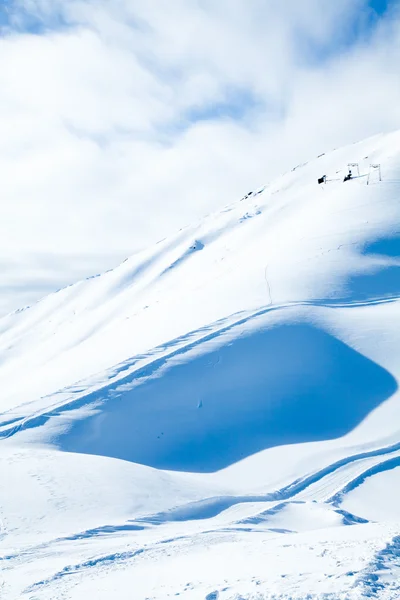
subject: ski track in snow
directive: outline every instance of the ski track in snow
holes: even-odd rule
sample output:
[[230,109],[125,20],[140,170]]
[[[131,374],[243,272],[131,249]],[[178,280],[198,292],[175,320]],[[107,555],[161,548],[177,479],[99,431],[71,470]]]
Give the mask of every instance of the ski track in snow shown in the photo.
[[[295,302],[279,305],[261,307],[252,313],[244,315],[233,315],[228,318],[196,331],[191,332],[160,347],[156,347],[147,354],[138,355],[112,368],[111,383],[96,388],[95,392],[90,392],[90,382],[82,381],[77,382],[70,388],[63,389],[49,397],[49,405],[45,412],[39,411],[25,418],[17,417],[9,420],[10,412],[0,414],[0,439],[10,437],[24,430],[42,425],[50,418],[63,416],[64,412],[76,409],[96,401],[97,395],[104,395],[108,393],[118,393],[120,387],[142,377],[151,377],[171,359],[194,349],[198,346],[222,336],[237,327],[247,324],[269,313],[282,311],[286,309],[306,307],[345,308],[352,308],[396,302],[399,297],[394,297],[375,298],[371,300],[347,303],[343,302],[314,301],[310,302]],[[60,402],[52,403],[59,395],[63,397]],[[41,397],[40,402],[47,399]]]
[[356,580],[355,587],[359,589],[364,597],[369,598],[392,598],[399,597],[400,593],[400,536],[395,536],[384,548],[377,552],[370,563],[363,572],[360,573]]
[[[347,511],[345,500],[368,481],[384,473],[397,475],[400,464],[400,432],[398,428],[399,335],[394,325],[399,317],[400,281],[399,205],[400,165],[398,132],[318,157],[236,203],[100,276],[74,285],[0,320],[0,383],[4,383],[8,404],[0,416],[0,443],[5,452],[0,471],[5,483],[0,493],[0,594],[6,598],[80,600],[84,597],[154,600],[176,597],[205,600],[397,600],[400,596],[400,508],[396,522],[375,522],[365,516],[361,502]],[[95,442],[111,434],[108,407],[119,406],[128,431],[119,433],[125,442],[135,435],[126,406],[140,404],[140,395],[128,395],[169,377],[179,388],[179,365],[197,364],[201,385],[193,394],[199,420],[217,409],[207,396],[207,381],[220,375],[232,356],[225,351],[254,332],[306,323],[312,333],[328,335],[328,375],[351,380],[351,374],[335,366],[339,354],[364,366],[366,379],[381,376],[386,388],[377,395],[373,380],[350,390],[365,394],[364,411],[349,430],[319,438],[290,439],[265,445],[244,453],[240,460],[229,454],[220,468],[187,469],[159,468],[149,443],[148,460],[138,465],[115,458]],[[383,180],[365,187],[361,177],[344,184],[332,180],[323,188],[315,188],[315,177],[323,171],[337,173],[357,153],[382,164]],[[173,404],[174,388],[149,388],[165,397],[168,424],[186,407]],[[297,391],[297,362],[289,355],[278,385],[288,376],[289,398]],[[168,452],[173,443],[181,444],[183,456],[194,451],[177,427],[164,443]],[[200,433],[199,453],[207,449],[206,442],[225,432],[223,426]],[[322,412],[327,409],[324,383],[310,373],[310,385],[321,391]],[[356,398],[337,398],[337,412],[344,411]],[[281,390],[273,378],[268,380],[277,399]],[[32,392],[19,379],[32,378]],[[287,419],[300,417],[291,405]],[[154,420],[160,419],[160,405],[155,405]],[[145,437],[149,423],[141,412]],[[260,374],[243,361],[252,377]],[[100,350],[97,362],[91,357],[98,345]],[[71,361],[71,377],[62,365]],[[386,494],[400,493],[396,483]],[[7,497],[21,484],[20,493]],[[248,416],[242,413],[243,432]],[[241,408],[232,402],[231,412]]]

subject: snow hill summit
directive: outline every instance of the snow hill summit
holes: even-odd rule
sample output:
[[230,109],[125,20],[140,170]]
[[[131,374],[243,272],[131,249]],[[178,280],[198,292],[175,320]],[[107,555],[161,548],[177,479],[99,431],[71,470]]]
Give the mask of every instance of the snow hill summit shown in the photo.
[[73,599],[163,600],[177,597],[190,600],[400,599],[400,131],[334,150],[296,168],[260,189],[132,257],[113,270],[62,289],[29,306],[0,319],[0,596],[9,599]]

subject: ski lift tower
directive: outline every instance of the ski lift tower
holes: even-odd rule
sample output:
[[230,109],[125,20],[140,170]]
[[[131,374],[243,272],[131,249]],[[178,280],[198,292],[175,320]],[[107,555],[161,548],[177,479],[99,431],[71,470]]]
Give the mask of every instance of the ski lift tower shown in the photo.
[[381,165],[379,164],[370,164],[367,181],[367,185],[369,185],[370,177],[372,173],[377,172],[379,177],[379,181],[382,181],[381,172]]
[[356,168],[357,170],[358,177],[360,177],[360,174],[359,163],[348,163],[348,167],[350,171],[350,168]]

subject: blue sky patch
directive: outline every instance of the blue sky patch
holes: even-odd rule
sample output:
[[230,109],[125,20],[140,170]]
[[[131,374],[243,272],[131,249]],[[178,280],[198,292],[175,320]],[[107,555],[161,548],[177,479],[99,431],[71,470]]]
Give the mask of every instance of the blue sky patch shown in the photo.
[[227,91],[224,98],[218,101],[191,108],[186,114],[186,119],[193,123],[194,122],[226,118],[238,121],[248,118],[251,114],[262,106],[261,101],[257,99],[250,90],[242,89],[232,89]]
[[61,13],[54,11],[50,13],[42,14],[39,12],[28,11],[21,5],[17,5],[10,1],[5,0],[4,4],[0,8],[0,26],[5,32],[26,33],[37,35],[42,35],[54,30],[58,31],[66,28],[70,26],[63,18]]
[[319,65],[348,50],[360,40],[364,40],[373,33],[381,18],[386,15],[387,11],[396,6],[400,6],[400,0],[368,0],[361,9],[355,11],[349,7],[348,14],[343,16],[343,21],[342,25],[335,33],[322,43],[317,42],[311,39],[300,36],[297,41],[300,49],[299,55],[301,64],[309,64]]
[[390,5],[394,5],[395,3],[388,0],[370,0],[369,5],[372,10],[376,12],[377,15],[381,15],[384,14],[389,7]]

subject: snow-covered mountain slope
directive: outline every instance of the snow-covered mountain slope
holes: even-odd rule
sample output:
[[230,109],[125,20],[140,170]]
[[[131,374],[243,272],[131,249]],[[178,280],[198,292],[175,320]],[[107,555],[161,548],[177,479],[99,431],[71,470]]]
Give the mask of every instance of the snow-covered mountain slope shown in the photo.
[[[394,500],[400,485],[400,131],[337,150],[299,166],[272,183],[131,258],[112,271],[68,287],[0,320],[0,475],[1,479],[0,508],[3,593],[5,598],[166,598],[173,597],[228,600],[258,598],[400,598],[400,509]],[[342,182],[350,162],[360,164],[352,180]],[[374,168],[366,185],[371,164],[381,164],[382,181]],[[318,186],[317,178],[325,175],[328,182]]]

